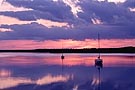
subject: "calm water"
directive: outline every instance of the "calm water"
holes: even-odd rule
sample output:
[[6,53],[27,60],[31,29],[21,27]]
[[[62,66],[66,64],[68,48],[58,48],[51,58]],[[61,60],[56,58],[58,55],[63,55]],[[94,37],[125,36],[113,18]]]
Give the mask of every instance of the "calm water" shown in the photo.
[[[63,63],[62,65],[62,61],[60,58],[61,54],[57,54],[37,53],[0,53],[0,90],[98,90],[99,81],[98,76],[98,71],[94,66],[94,61],[97,57],[99,55],[95,54],[64,54],[65,56],[65,60],[64,58]],[[101,54],[101,57],[103,60],[104,67],[101,71],[101,82],[100,89],[103,90],[135,90],[135,54]]]

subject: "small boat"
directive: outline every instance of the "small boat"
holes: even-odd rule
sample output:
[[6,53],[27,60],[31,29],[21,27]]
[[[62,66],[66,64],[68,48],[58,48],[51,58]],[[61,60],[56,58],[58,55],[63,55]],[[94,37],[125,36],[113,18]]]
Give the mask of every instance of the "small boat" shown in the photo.
[[96,60],[95,58],[95,67],[97,67],[99,69],[103,67],[103,61],[102,58],[101,60],[99,56]]
[[62,45],[62,54],[61,59],[63,60],[65,58],[63,54],[63,42]]
[[95,59],[95,67],[97,67],[99,69],[103,67],[103,61],[100,57],[100,49],[99,51],[100,47],[100,37],[98,33],[98,45],[99,55],[97,59]]
[[61,59],[63,60],[64,59],[64,55],[62,53]]

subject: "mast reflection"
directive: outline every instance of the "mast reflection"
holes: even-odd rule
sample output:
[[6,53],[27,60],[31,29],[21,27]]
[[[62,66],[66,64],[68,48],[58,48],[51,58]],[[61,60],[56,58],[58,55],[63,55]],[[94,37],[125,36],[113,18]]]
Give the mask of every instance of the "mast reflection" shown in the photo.
[[63,52],[61,57],[62,65],[62,76],[63,74],[63,61],[65,57],[64,58]]

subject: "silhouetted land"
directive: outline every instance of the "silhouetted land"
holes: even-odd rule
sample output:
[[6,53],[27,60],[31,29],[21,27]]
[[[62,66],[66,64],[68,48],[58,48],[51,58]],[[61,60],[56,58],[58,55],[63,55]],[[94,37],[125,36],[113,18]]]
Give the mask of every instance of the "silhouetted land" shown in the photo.
[[29,52],[36,53],[100,53],[98,52],[103,53],[135,53],[135,47],[124,47],[120,48],[99,48],[101,49],[92,48],[78,49],[41,49],[27,50],[0,50],[0,52],[27,52],[31,53]]

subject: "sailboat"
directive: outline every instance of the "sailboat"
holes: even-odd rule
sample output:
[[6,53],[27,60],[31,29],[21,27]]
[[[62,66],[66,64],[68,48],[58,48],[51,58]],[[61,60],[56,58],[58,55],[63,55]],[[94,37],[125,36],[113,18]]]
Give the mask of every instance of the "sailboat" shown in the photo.
[[101,59],[100,52],[100,37],[98,33],[98,48],[99,54],[97,59],[95,59],[95,67],[98,69],[99,73],[99,79],[98,90],[100,90],[100,86],[101,88],[100,83],[101,85],[100,72],[101,68],[103,68],[103,60]]
[[65,58],[62,52],[61,59],[63,60]]
[[100,49],[99,51],[100,47],[100,37],[98,33],[98,48],[99,54],[97,59],[95,59],[95,67],[99,69],[100,70],[103,66],[103,60],[101,58],[100,53]]
[[62,45],[62,53],[61,58],[63,62],[64,57],[65,58],[63,54],[63,42]]
[[61,57],[62,63],[62,76],[63,74],[63,69],[64,69],[63,65],[63,61],[65,57],[63,54],[63,42],[62,45],[62,53]]

